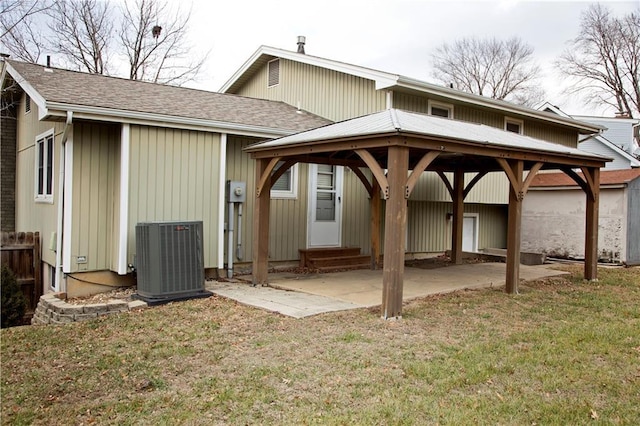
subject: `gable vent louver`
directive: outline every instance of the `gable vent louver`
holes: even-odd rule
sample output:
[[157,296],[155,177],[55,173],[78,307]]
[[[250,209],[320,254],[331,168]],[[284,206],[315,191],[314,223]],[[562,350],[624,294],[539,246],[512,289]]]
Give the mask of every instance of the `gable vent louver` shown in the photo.
[[268,87],[270,87],[275,86],[279,84],[279,59],[271,60],[268,64]]

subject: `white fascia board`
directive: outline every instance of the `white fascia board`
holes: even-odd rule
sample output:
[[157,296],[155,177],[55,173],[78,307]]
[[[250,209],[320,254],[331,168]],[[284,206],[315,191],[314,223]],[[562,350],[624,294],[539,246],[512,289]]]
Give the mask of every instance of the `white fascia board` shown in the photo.
[[506,102],[497,100],[452,89],[401,76],[398,82],[397,86],[440,96],[457,101],[469,103],[481,106],[500,110],[508,114],[515,114],[548,121],[567,126],[570,126],[589,133],[598,133],[602,131],[604,127],[597,125],[580,121],[570,118],[565,118],[552,113],[548,113],[531,109]]
[[[5,62],[5,72],[9,74],[13,79],[37,105],[38,109],[39,120],[42,120],[48,116],[46,101],[16,70],[12,67],[10,63]],[[3,74],[2,83],[3,87],[5,78]],[[64,116],[66,119],[66,111]]]
[[241,135],[270,138],[287,135],[297,132],[293,130],[285,130],[274,128],[200,119],[164,115],[133,111],[119,110],[97,107],[50,102],[48,105],[49,109],[47,117],[66,117],[66,111],[74,112],[74,118],[110,122],[145,125],[220,133],[231,133]]
[[375,81],[375,89],[379,90],[391,87],[398,83],[399,75],[384,72],[328,59],[275,48],[266,46],[261,46],[221,88],[219,91],[225,93],[235,84],[240,77],[250,69],[252,65],[260,59],[263,55],[285,59],[319,67]]

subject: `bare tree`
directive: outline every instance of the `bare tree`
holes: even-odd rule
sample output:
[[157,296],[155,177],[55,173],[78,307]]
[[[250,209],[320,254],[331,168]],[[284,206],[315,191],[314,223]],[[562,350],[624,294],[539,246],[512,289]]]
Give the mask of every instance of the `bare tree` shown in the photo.
[[561,56],[556,63],[560,70],[575,81],[568,91],[573,94],[578,93],[586,94],[587,99],[590,103],[611,105],[618,112],[631,118],[640,116],[640,82],[639,78],[640,62],[640,9],[621,18],[612,17],[610,9],[598,4],[589,7],[582,15],[579,35],[570,42],[570,46]]
[[43,20],[45,17],[44,12],[51,8],[53,3],[52,1],[4,0],[0,2],[0,28],[2,43],[7,52],[16,58],[28,62],[37,63],[43,51],[45,44],[45,38],[41,30]]
[[69,0],[55,2],[49,13],[53,21],[49,27],[55,35],[55,49],[65,56],[70,65],[82,70],[92,73],[103,74],[107,72],[108,57],[113,27],[111,14],[108,2],[93,0]]
[[123,10],[123,17],[122,28],[120,32],[120,42],[127,56],[130,67],[129,78],[135,80],[142,80],[165,84],[183,84],[194,79],[202,67],[207,55],[193,59],[192,47],[187,42],[187,32],[190,13],[184,15],[178,11],[170,10],[166,2],[157,0],[135,0],[125,3]]
[[444,84],[475,94],[502,100],[506,100],[527,105],[531,105],[542,100],[544,93],[537,83],[540,73],[540,68],[532,61],[533,48],[523,42],[519,38],[515,37],[505,41],[494,39],[463,38],[451,44],[444,43],[432,54],[433,76]]

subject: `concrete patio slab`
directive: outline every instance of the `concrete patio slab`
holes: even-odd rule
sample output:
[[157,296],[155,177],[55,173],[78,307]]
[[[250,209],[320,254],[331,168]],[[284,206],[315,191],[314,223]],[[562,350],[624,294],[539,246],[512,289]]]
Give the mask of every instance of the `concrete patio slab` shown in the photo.
[[[269,273],[269,287],[254,287],[249,284],[240,282],[219,282],[207,283],[206,288],[215,294],[235,300],[241,303],[298,318],[336,311],[377,306],[381,304],[382,294],[382,270],[361,270],[348,271],[319,274],[297,274],[290,272]],[[434,269],[405,268],[403,299],[405,301],[430,295],[468,289],[499,287],[505,286],[505,263],[478,263],[448,266]],[[525,281],[566,274],[565,272],[552,269],[546,265],[534,266],[520,265],[520,277]],[[250,282],[251,276],[240,277]]]

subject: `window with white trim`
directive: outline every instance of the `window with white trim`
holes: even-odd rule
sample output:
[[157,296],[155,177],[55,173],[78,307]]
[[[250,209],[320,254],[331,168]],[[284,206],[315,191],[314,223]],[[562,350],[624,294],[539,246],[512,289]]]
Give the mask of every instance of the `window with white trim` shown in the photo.
[[519,134],[523,134],[523,127],[524,123],[523,120],[515,119],[516,118],[505,117],[504,126],[504,130],[515,133]]
[[430,115],[454,119],[454,106],[451,104],[444,103],[428,100],[428,114]]
[[268,62],[268,87],[272,87],[278,85],[279,83],[280,72],[279,71],[279,63],[280,65],[279,59],[275,59]]
[[35,200],[39,202],[53,202],[53,177],[54,143],[54,132],[52,128],[51,130],[36,137],[35,147],[36,151],[35,156]]
[[[276,199],[281,198],[297,198],[298,174],[298,164],[295,164],[286,171],[283,174],[272,186],[271,191],[271,197]],[[281,161],[277,164],[276,169],[282,166],[285,162]]]

